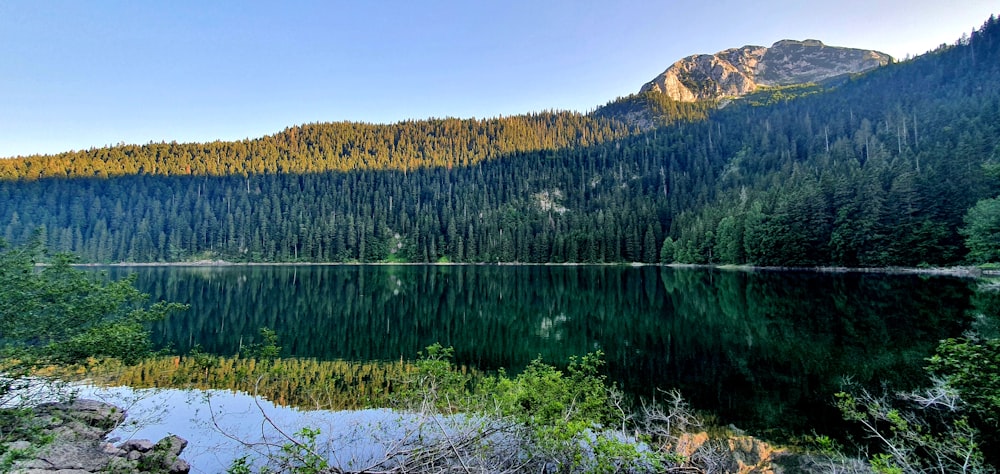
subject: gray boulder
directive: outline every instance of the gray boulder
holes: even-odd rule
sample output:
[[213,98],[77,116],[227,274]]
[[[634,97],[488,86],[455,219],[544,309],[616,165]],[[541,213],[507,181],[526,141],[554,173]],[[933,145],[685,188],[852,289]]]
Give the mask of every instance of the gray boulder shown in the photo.
[[[189,442],[173,434],[155,443],[148,440],[129,440],[118,446],[104,441],[105,436],[126,419],[124,411],[116,406],[97,401],[80,399],[62,403],[46,403],[34,407],[34,415],[23,422],[34,430],[39,430],[43,437],[52,436],[52,442],[41,447],[30,458],[15,462],[12,472],[20,474],[79,474],[101,472],[138,472],[184,474],[190,472],[190,465],[179,457]],[[31,443],[23,440],[7,443],[7,449],[33,450]]]

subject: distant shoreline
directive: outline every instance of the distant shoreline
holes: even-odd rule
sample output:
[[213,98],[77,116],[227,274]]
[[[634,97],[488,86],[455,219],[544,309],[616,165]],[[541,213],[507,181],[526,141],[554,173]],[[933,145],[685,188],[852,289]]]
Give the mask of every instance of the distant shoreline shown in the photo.
[[1000,275],[1000,271],[985,270],[972,266],[941,267],[927,268],[905,267],[777,267],[742,265],[670,264],[657,264],[636,262],[604,263],[583,263],[579,262],[561,263],[503,262],[353,262],[233,262],[221,260],[200,260],[187,262],[138,262],[92,263],[72,264],[76,267],[234,267],[269,266],[433,266],[544,266],[567,267],[597,266],[624,267],[645,267],[698,268],[753,272],[785,271],[792,272],[910,274],[975,278]]

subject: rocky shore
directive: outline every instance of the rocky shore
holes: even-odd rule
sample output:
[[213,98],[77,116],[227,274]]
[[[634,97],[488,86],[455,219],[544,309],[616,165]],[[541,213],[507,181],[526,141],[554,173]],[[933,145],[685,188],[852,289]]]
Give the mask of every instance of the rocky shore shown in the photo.
[[105,440],[107,434],[125,420],[126,415],[119,407],[93,400],[78,399],[68,403],[47,403],[33,407],[33,413],[22,422],[22,426],[31,430],[37,430],[40,439],[52,439],[39,448],[27,441],[15,441],[7,443],[5,447],[7,452],[21,453],[21,458],[13,464],[11,472],[21,474],[80,474],[100,472],[138,473],[161,474],[184,474],[190,471],[190,465],[179,456],[187,444],[186,440],[174,435],[166,437],[155,443],[149,440],[129,440],[117,445]]

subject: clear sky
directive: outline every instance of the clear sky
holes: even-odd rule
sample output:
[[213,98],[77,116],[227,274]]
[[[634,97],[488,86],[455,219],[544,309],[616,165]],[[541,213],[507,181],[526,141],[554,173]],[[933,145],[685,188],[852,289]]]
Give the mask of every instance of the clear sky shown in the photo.
[[0,0],[0,157],[65,151],[119,143],[182,142],[243,139],[269,135],[296,124],[347,120],[384,123],[432,117],[491,117],[552,109],[585,111],[635,91],[681,57],[751,44],[768,46],[781,39],[818,39],[830,45],[876,49],[900,58],[920,54],[968,33],[1000,9],[999,0],[844,0],[817,2],[802,0],[731,1],[727,0],[358,0],[210,1]]

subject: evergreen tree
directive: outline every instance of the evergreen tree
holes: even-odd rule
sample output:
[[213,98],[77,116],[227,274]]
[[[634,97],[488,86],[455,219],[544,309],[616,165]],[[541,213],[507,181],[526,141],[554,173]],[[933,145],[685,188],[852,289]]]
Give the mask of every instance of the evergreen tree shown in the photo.
[[965,214],[965,227],[961,228],[962,234],[966,237],[965,244],[969,250],[968,259],[976,263],[993,262],[1000,262],[1000,198],[994,198],[981,200]]

